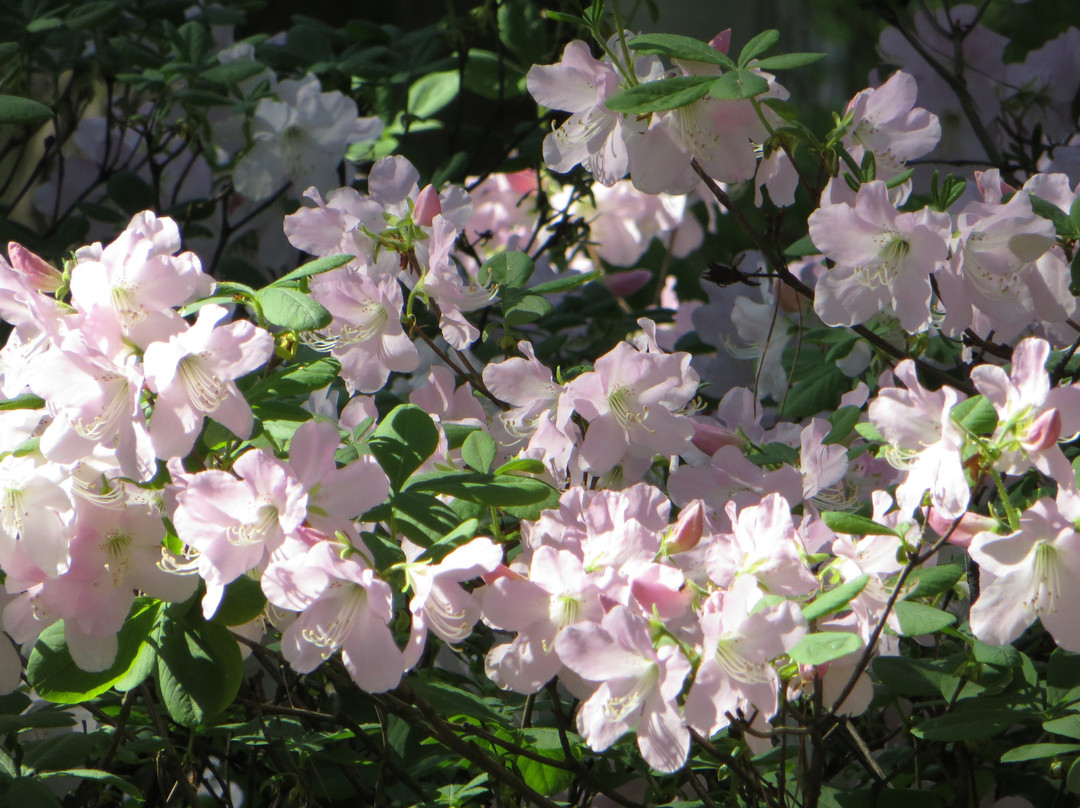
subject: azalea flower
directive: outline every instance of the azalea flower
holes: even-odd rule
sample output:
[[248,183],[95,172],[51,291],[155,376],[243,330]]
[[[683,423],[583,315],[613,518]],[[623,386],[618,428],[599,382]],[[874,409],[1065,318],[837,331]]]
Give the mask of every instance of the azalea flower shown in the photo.
[[636,730],[638,747],[647,764],[662,772],[676,772],[686,763],[690,744],[690,734],[675,702],[692,667],[677,645],[667,644],[654,648],[648,621],[622,606],[616,606],[607,613],[601,623],[581,623],[568,626],[555,640],[556,650],[566,666],[585,680],[600,684],[581,706],[577,716],[577,729],[593,751],[604,751],[628,731]]
[[1067,651],[1080,652],[1080,623],[1075,619],[1080,609],[1080,539],[1076,526],[1080,513],[1080,496],[1074,491],[1060,491],[1056,500],[1042,498],[1020,516],[1019,529],[1003,536],[985,530],[973,538],[967,550],[983,572],[981,593],[970,609],[971,630],[978,639],[991,644],[1002,645],[1010,643],[1038,618],[1058,646]]

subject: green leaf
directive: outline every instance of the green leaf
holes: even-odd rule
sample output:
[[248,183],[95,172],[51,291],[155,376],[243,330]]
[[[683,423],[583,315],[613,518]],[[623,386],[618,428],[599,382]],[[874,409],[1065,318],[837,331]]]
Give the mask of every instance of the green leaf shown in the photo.
[[1004,753],[999,760],[1003,763],[1010,763],[1041,759],[1062,755],[1071,754],[1080,750],[1080,744],[1040,743],[1017,746]]
[[27,666],[27,679],[31,686],[44,698],[54,703],[71,704],[89,700],[111,688],[117,683],[145,677],[149,672],[146,660],[154,649],[146,642],[160,610],[160,602],[144,598],[136,601],[131,613],[118,634],[118,650],[114,664],[104,671],[87,672],[78,667],[70,655],[64,637],[63,621],[56,622],[41,633],[31,653]]
[[45,404],[44,399],[30,393],[25,393],[12,398],[0,401],[0,411],[16,410],[21,409],[29,409],[36,410],[44,408]]
[[121,4],[107,0],[97,0],[93,2],[84,2],[75,7],[68,15],[65,21],[68,27],[75,30],[82,30],[102,28],[111,21],[116,21],[120,16]]
[[753,66],[757,69],[771,71],[800,68],[817,62],[827,57],[827,53],[802,52],[779,55],[765,58],[760,60]]
[[331,313],[309,295],[295,289],[275,286],[269,286],[257,291],[256,297],[262,309],[263,315],[270,324],[293,331],[311,331],[328,326],[333,320]]
[[406,481],[437,448],[439,437],[438,431],[430,416],[420,408],[411,404],[397,406],[378,426],[369,441],[371,451],[387,474],[393,489],[399,492]]
[[854,598],[862,592],[869,580],[869,575],[863,574],[827,592],[802,608],[803,616],[809,621],[815,620],[827,615],[841,610]]
[[450,495],[467,501],[500,508],[531,505],[548,501],[554,489],[544,481],[535,478],[512,475],[493,475],[464,472],[435,472],[418,476],[408,486],[408,491],[427,491]]
[[532,294],[524,296],[521,300],[506,308],[504,314],[506,321],[510,326],[517,327],[537,320],[553,311],[554,307],[546,298]]
[[[492,101],[504,100],[520,96],[523,91],[525,74],[523,70],[504,55],[500,56],[490,51],[473,48],[468,51],[468,57],[464,67],[463,86],[468,90]],[[499,11],[500,16],[505,6],[501,6]]]
[[203,79],[219,83],[230,84],[238,83],[256,76],[266,70],[266,66],[257,61],[248,59],[238,59],[232,61],[215,65],[203,71],[199,76]]
[[849,389],[850,381],[835,364],[828,365],[822,364],[818,371],[790,388],[782,402],[780,412],[783,417],[792,420],[800,420],[822,412],[836,409],[842,392]]
[[1074,231],[1080,234],[1080,196],[1071,205],[1069,213],[1069,219],[1072,224]]
[[1066,785],[1069,791],[1075,794],[1080,793],[1080,758],[1077,758],[1070,767],[1066,779]]
[[960,402],[954,406],[950,414],[952,420],[973,434],[978,435],[987,435],[993,432],[997,424],[997,414],[991,402],[984,395],[977,395]]
[[460,716],[505,726],[509,725],[508,719],[488,705],[483,698],[471,692],[458,687],[438,677],[438,671],[423,670],[417,672],[409,678],[409,684],[416,693],[443,717],[451,720]]
[[507,288],[522,289],[533,273],[535,266],[531,257],[524,252],[508,251],[497,254],[483,264],[478,273],[478,280],[483,286],[488,286],[494,283]]
[[709,92],[713,98],[727,100],[748,99],[753,98],[768,91],[768,82],[763,77],[748,70],[739,69],[726,72],[710,86]]
[[754,37],[743,47],[738,58],[738,66],[743,69],[751,60],[766,52],[776,45],[779,39],[779,31],[775,29],[767,29]]
[[[975,704],[969,709],[959,709],[965,702],[960,702],[955,712],[926,719],[911,729],[912,734],[925,740],[946,742],[971,741],[995,737],[1010,727],[1025,720],[1030,721],[1031,716],[1021,711],[1001,708],[989,708]],[[978,702],[978,699],[971,699],[970,702]]]
[[711,76],[681,76],[644,83],[621,91],[607,99],[606,106],[610,111],[631,114],[644,114],[674,109],[685,106],[702,98],[710,92],[710,86],[716,79]]
[[102,782],[115,788],[139,801],[143,799],[142,793],[137,786],[122,777],[95,769],[74,768],[58,771],[38,772],[37,777],[43,779],[58,777],[74,777],[80,780],[92,780]]
[[861,408],[853,405],[846,405],[830,414],[827,418],[832,427],[822,442],[825,445],[840,443],[852,432],[861,415]]
[[562,293],[583,285],[600,277],[600,272],[596,270],[584,273],[571,273],[563,277],[531,287],[527,291],[535,295]]
[[[545,765],[533,759],[519,756],[516,760],[516,764],[525,783],[542,795],[550,797],[566,790],[576,779],[575,773],[570,770]],[[562,750],[545,750],[533,749],[539,754],[560,762],[564,760]]]
[[671,59],[700,62],[717,65],[727,69],[735,69],[735,63],[725,54],[706,43],[690,37],[670,34],[645,34],[628,40],[628,46],[638,53],[659,55]]
[[47,106],[41,103],[30,99],[0,93],[0,124],[25,125],[34,125],[42,123],[53,118],[53,111]]
[[340,267],[352,260],[354,255],[336,254],[320,258],[305,264],[293,270],[274,282],[271,286],[277,286],[303,278],[323,273]]
[[157,683],[165,706],[173,720],[185,727],[199,726],[231,704],[239,690],[242,678],[243,662],[237,642],[227,628],[217,623],[203,621],[198,610],[192,610],[181,620],[174,620],[165,612],[155,629],[154,638],[158,648]]
[[898,618],[903,636],[920,636],[934,633],[948,626],[955,624],[956,616],[922,603],[902,601],[895,604],[894,609]]
[[318,359],[293,365],[283,370],[277,371],[264,379],[258,381],[245,391],[245,396],[250,403],[256,403],[265,398],[279,399],[293,397],[306,397],[315,391],[325,388],[335,380],[340,372],[340,363],[331,357],[319,357]]
[[805,635],[800,642],[789,651],[789,655],[793,661],[803,665],[819,665],[859,651],[863,648],[863,643],[860,637],[854,634],[843,632],[819,632]]
[[910,579],[917,586],[908,597],[910,599],[931,598],[952,590],[955,585],[965,573],[963,567],[955,564],[940,564],[932,567],[922,567],[915,570]]
[[155,207],[155,195],[153,190],[147,182],[132,171],[120,170],[110,176],[107,182],[108,197],[117,204],[125,213],[132,215],[140,211]]
[[876,657],[871,664],[872,674],[892,691],[902,696],[940,697],[942,680],[953,677],[952,672],[955,665],[951,661],[914,659],[901,656]]
[[61,803],[50,788],[38,777],[19,777],[12,781],[0,796],[0,808],[25,808],[29,806],[36,808],[61,808]]
[[1033,194],[1028,194],[1033,212],[1037,215],[1053,222],[1057,235],[1071,239],[1080,237],[1080,230],[1071,218],[1071,211],[1068,215],[1055,204]]
[[460,73],[456,70],[429,73],[418,80],[408,90],[407,113],[421,119],[431,117],[451,103],[460,93]]
[[52,709],[42,709],[20,715],[0,715],[0,735],[6,735],[26,729],[37,728],[60,728],[73,726],[76,722],[69,713]]
[[497,475],[520,471],[532,474],[543,474],[546,468],[542,461],[531,458],[515,458],[505,463],[496,469],[494,473]]
[[498,452],[498,446],[495,440],[485,432],[478,430],[468,435],[461,448],[462,459],[465,464],[482,474],[486,474],[490,469]]
[[764,466],[780,464],[797,465],[799,461],[799,455],[797,451],[787,444],[776,442],[771,442],[762,446],[755,446],[751,451],[747,452],[747,459],[759,466]]
[[442,561],[445,556],[475,536],[479,527],[479,519],[471,518],[465,521],[427,548],[414,560],[421,561],[429,561],[435,563]]
[[895,530],[865,517],[854,514],[843,512],[826,511],[821,514],[822,519],[830,529],[837,533],[859,536],[871,535],[900,536]]
[[1051,654],[1048,663],[1046,675],[1046,689],[1048,699],[1053,703],[1059,703],[1080,685],[1080,654],[1065,651],[1059,648],[1054,650]]
[[1072,295],[1080,295],[1080,251],[1077,251],[1070,265],[1070,283],[1069,290]]
[[796,258],[815,254],[819,252],[809,235],[805,235],[794,242],[784,250],[784,257]]
[[1075,713],[1047,721],[1043,723],[1043,729],[1050,733],[1080,740],[1080,715]]
[[390,524],[411,541],[425,548],[431,547],[458,528],[462,522],[461,517],[447,505],[432,495],[420,492],[406,491],[393,494],[388,502],[365,513],[365,521],[378,521]]
[[261,614],[266,604],[266,598],[259,583],[246,575],[242,575],[226,586],[223,598],[211,620],[226,626],[238,626],[249,622]]

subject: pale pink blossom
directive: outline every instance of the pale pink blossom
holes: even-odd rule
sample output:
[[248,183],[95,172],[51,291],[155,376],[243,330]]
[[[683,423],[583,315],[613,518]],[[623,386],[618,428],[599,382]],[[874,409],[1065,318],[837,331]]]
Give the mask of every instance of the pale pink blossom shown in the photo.
[[578,731],[593,751],[604,751],[628,731],[636,731],[638,747],[647,764],[662,772],[675,772],[685,764],[690,744],[690,735],[676,702],[691,665],[677,645],[668,645],[654,649],[648,621],[623,607],[616,606],[606,614],[601,624],[581,623],[568,626],[555,640],[556,650],[566,666],[586,680],[598,684],[595,691],[580,707],[577,718]]
[[245,320],[218,325],[229,313],[224,307],[212,304],[200,308],[196,323],[164,342],[156,342],[148,346],[144,355],[147,386],[157,394],[149,428],[157,456],[164,459],[185,455],[190,451],[207,415],[228,428],[238,437],[249,438],[253,427],[253,417],[250,406],[238,390],[234,380],[262,366],[273,352],[273,338],[270,333]]

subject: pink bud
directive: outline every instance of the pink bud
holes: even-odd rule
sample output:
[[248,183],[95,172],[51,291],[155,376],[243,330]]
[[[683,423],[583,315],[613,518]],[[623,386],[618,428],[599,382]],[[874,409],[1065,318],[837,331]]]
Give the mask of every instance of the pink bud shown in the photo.
[[430,227],[435,216],[441,214],[441,203],[437,192],[431,184],[420,191],[415,203],[413,214],[413,221],[423,227]]
[[729,28],[716,35],[708,44],[715,49],[726,55],[729,51],[731,38],[731,29]]
[[704,528],[704,506],[702,500],[698,499],[693,501],[681,511],[677,521],[664,543],[665,548],[669,554],[684,552],[691,550],[699,543],[702,537]]
[[1055,446],[1061,436],[1062,422],[1060,413],[1057,408],[1051,408],[1040,415],[1026,428],[1022,442],[1028,452],[1040,452],[1045,451]]
[[720,448],[730,445],[739,445],[741,442],[731,430],[718,424],[706,422],[695,419],[693,423],[694,433],[692,440],[693,445],[702,452],[710,456],[714,455]]
[[603,276],[603,283],[616,298],[624,298],[642,289],[652,278],[652,274],[649,270],[637,269]]
[[62,273],[50,265],[43,259],[16,242],[10,242],[8,246],[9,259],[13,268],[22,275],[36,290],[46,293],[52,293],[58,290],[62,285]]
[[[960,523],[949,538],[949,543],[962,547],[967,547],[975,535],[981,532],[994,530],[998,523],[992,517],[971,512],[967,512],[961,518]],[[943,536],[951,527],[954,520],[943,516],[937,508],[931,508],[927,517],[929,525],[934,531]]]

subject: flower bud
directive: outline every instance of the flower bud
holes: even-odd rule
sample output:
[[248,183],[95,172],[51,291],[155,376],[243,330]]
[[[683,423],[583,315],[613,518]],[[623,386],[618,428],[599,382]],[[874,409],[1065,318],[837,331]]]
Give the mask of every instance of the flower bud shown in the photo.
[[1058,408],[1052,408],[1039,415],[1027,428],[1022,439],[1022,443],[1028,452],[1042,452],[1054,447],[1061,435],[1062,425],[1061,416]]
[[413,213],[413,222],[423,227],[430,227],[436,215],[441,214],[441,203],[438,193],[432,185],[428,185],[419,192],[416,200]]
[[704,422],[695,418],[693,422],[694,434],[691,440],[693,445],[698,449],[711,457],[721,448],[728,445],[742,445],[740,441],[734,432],[714,422]]
[[603,283],[616,298],[625,298],[642,289],[652,278],[652,274],[649,270],[637,269],[603,276]]
[[704,528],[704,509],[703,502],[699,499],[692,502],[682,510],[676,523],[664,541],[664,549],[670,554],[685,552],[694,548],[701,540]]
[[39,292],[48,293],[55,293],[62,285],[62,273],[40,257],[16,242],[10,242],[8,246],[8,254],[12,267],[25,278],[28,283]]

